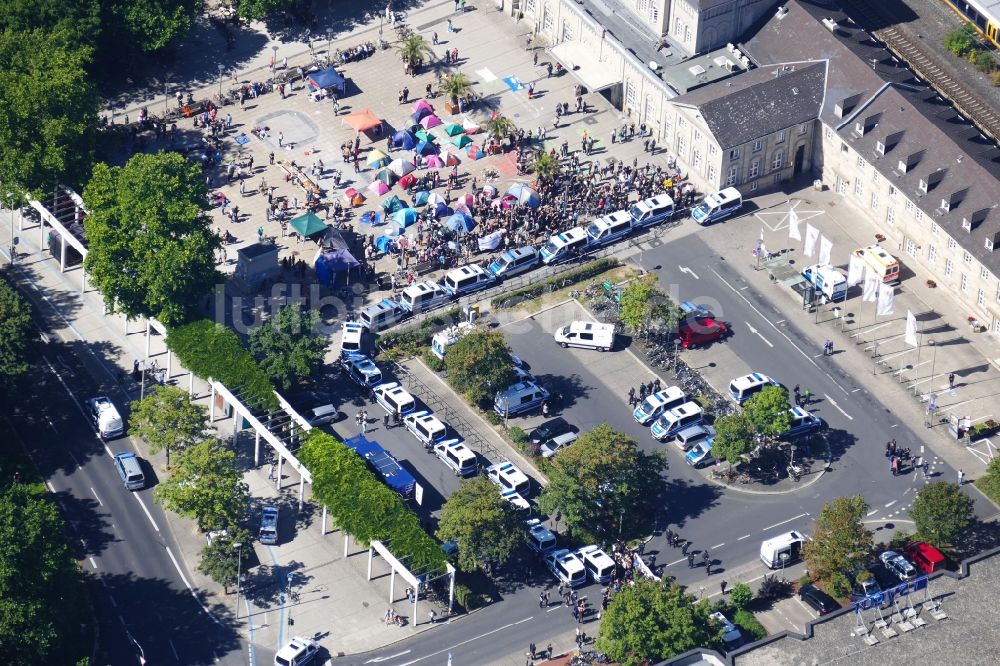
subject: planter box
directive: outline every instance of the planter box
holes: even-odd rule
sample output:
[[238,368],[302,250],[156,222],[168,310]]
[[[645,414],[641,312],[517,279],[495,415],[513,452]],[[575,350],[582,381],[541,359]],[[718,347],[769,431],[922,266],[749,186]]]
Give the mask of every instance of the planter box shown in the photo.
[[445,111],[450,114],[454,115],[459,113],[459,108],[457,104],[454,104],[447,100],[444,104]]

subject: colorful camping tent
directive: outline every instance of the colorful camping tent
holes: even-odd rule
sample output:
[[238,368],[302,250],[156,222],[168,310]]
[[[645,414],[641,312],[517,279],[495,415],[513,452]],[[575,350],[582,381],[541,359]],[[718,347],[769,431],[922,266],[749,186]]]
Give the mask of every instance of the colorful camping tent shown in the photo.
[[394,148],[398,148],[406,150],[412,149],[417,143],[416,139],[413,133],[407,130],[400,130],[393,135],[391,143]]
[[435,127],[442,124],[441,119],[435,115],[431,114],[424,117],[420,120],[420,124],[426,129],[430,129],[431,127]]
[[464,134],[460,134],[462,135],[454,136],[451,140],[452,143],[460,148],[472,143],[472,139]]
[[393,221],[400,225],[403,228],[407,227],[416,222],[418,216],[416,210],[412,208],[404,208],[395,212],[392,217]]
[[461,234],[464,234],[472,230],[476,225],[475,221],[468,215],[462,212],[457,211],[447,219],[447,224],[448,228]]
[[342,122],[348,125],[358,132],[364,132],[381,126],[383,121],[375,116],[371,110],[366,108],[343,117]]
[[449,123],[444,126],[444,131],[450,136],[454,136],[464,134],[465,130],[462,126],[455,123]]
[[379,168],[389,163],[391,159],[379,149],[373,149],[366,155],[366,164],[372,168]]
[[342,93],[346,93],[346,81],[333,67],[308,74],[308,85],[315,89],[322,89],[333,88]]
[[388,168],[399,176],[403,176],[413,171],[415,167],[413,163],[407,160],[397,158],[388,165]]
[[414,102],[411,106],[411,112],[415,113],[421,109],[425,109],[433,113],[433,105],[425,99],[421,99]]
[[290,226],[304,238],[310,238],[325,231],[329,226],[311,211],[305,214],[295,218],[289,222]]

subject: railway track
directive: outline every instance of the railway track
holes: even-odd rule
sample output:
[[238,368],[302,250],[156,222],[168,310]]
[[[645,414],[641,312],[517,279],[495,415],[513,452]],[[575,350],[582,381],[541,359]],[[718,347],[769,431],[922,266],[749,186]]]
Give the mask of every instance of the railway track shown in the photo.
[[[886,45],[893,54],[905,62],[940,94],[947,99],[982,132],[996,141],[1000,141],[1000,115],[975,91],[943,70],[938,64],[939,56],[917,40],[912,39],[896,26],[890,26],[873,30],[872,34]],[[870,26],[889,24],[893,19],[884,15],[876,4],[868,0],[845,0],[844,5],[855,19]]]

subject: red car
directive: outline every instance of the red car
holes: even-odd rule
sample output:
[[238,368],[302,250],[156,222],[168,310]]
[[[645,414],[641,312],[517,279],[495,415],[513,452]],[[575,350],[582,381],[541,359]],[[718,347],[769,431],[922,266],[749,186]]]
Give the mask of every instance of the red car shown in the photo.
[[681,348],[687,349],[710,343],[725,336],[730,332],[725,324],[707,316],[695,316],[686,318],[679,324],[678,333]]

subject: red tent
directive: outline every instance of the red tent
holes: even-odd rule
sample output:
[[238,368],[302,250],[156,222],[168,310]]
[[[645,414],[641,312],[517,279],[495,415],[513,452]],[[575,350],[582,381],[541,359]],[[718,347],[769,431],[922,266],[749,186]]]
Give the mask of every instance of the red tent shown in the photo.
[[383,121],[375,116],[370,109],[365,109],[350,114],[342,118],[343,122],[352,127],[355,131],[364,132],[381,126]]

